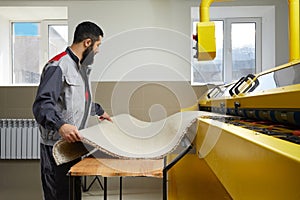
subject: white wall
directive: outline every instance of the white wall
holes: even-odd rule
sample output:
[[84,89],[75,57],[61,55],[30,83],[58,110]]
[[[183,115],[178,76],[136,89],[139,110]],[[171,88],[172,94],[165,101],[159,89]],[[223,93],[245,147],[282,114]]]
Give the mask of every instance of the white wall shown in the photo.
[[[166,0],[162,1],[152,0],[143,0],[141,1],[112,1],[76,2],[69,6],[69,23],[70,27],[74,27],[78,22],[85,20],[93,20],[103,27],[105,34],[103,45],[101,47],[101,53],[96,58],[92,75],[92,79],[96,81],[111,81],[130,80],[134,81],[145,80],[190,80],[190,63],[191,49],[190,45],[191,25],[191,7],[199,5],[198,1],[192,1]],[[269,6],[261,9],[257,6],[257,12],[265,16],[262,22],[264,27],[263,41],[262,70],[268,69],[277,65],[288,61],[287,14],[287,2],[277,2],[265,0],[263,4],[270,5],[274,4],[277,6]],[[231,8],[219,7],[217,5],[227,6],[226,2],[212,5],[211,12],[212,17],[219,17],[221,12],[226,14]],[[287,23],[275,25],[274,20],[279,18]],[[89,12],[84,15],[78,15],[84,8],[88,8]],[[262,4],[262,1],[253,1],[253,5],[258,4]],[[246,12],[239,16],[253,16]],[[284,37],[278,38],[278,35],[285,35]],[[276,32],[271,37],[270,32]],[[282,29],[278,28],[280,26],[284,27]],[[237,1],[241,4],[242,1]]]
[[[59,5],[68,7],[69,38],[71,42],[74,28],[79,22],[86,20],[91,20],[96,22],[105,30],[105,36],[100,54],[96,56],[92,78],[95,81],[108,81],[131,80],[135,81],[144,80],[190,80],[190,53],[191,7],[199,6],[200,0],[122,0],[74,1],[27,1],[0,1],[0,5],[10,6],[17,5],[32,6]],[[215,3],[211,6],[234,6],[275,5],[275,64],[277,65],[288,62],[289,58],[287,26],[288,28],[288,8],[287,1],[277,0],[241,0],[229,2]]]
[[[79,21],[90,20],[97,22],[104,30],[105,36],[100,50],[100,54],[96,58],[92,75],[92,80],[105,81],[118,81],[122,80],[131,81],[154,80],[190,80],[190,7],[187,1],[100,1],[85,3],[77,2],[69,6],[69,27],[75,26]],[[84,15],[78,15],[84,6],[90,11]]]
[[[0,85],[4,85],[3,84],[11,81],[12,77],[10,76],[9,75],[11,71],[11,68],[6,66],[10,66],[9,61],[9,56],[10,50],[9,46],[10,44],[8,39],[9,37],[9,30],[7,29],[0,28],[0,42],[1,46],[0,51],[0,68],[1,66],[0,73]],[[5,17],[0,16],[0,22],[1,26],[9,27],[9,23],[8,19],[4,18]]]

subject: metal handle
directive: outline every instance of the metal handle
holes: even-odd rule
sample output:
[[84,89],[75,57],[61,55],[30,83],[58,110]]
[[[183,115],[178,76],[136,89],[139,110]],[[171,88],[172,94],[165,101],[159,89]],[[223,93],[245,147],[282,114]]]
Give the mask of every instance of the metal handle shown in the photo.
[[207,96],[210,100],[211,96],[211,95],[216,89],[220,92],[218,93],[222,92],[219,86],[215,86],[207,95]]
[[[255,77],[256,76],[252,74],[248,74],[238,86],[236,86],[234,90],[235,90],[235,93],[236,95],[241,93],[240,89],[239,91],[239,86],[244,82],[246,82],[251,79],[253,80]],[[248,89],[250,93],[252,91],[259,85],[259,81],[257,79],[254,81],[254,85],[252,85],[252,83],[248,85],[246,89],[244,91],[246,92]]]
[[231,88],[229,91],[230,95],[233,96],[234,94],[233,90],[238,84],[242,84],[239,82],[242,82],[245,78],[246,77],[241,77]]

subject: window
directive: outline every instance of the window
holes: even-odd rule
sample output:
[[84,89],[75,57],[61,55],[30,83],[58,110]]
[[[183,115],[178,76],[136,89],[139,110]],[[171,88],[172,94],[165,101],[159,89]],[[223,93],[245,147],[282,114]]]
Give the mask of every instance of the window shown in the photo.
[[[219,84],[236,80],[251,73],[254,74],[261,71],[260,59],[259,61],[261,52],[260,47],[260,31],[261,33],[260,24],[261,20],[258,18],[255,19],[251,18],[244,18],[242,19],[236,18],[234,19],[212,20],[215,24],[216,50],[216,58],[211,61],[198,61],[197,59],[193,59],[193,74],[192,78],[194,83],[210,83]],[[194,22],[193,30],[193,34],[197,34],[195,28],[197,22]]]
[[37,85],[39,82],[42,69],[46,62],[55,54],[59,53],[65,49],[68,43],[67,7],[0,7],[1,34],[0,41],[0,85],[10,86],[13,85]]
[[[273,13],[265,7],[239,7],[238,9],[226,7],[211,7],[211,19],[215,24],[216,50],[216,59],[209,61],[199,61],[193,57],[197,51],[193,49],[191,65],[191,81],[192,85],[200,85],[209,83],[218,85],[231,82],[249,74],[255,74],[262,71],[262,64],[267,64],[269,68],[275,65],[274,55],[270,60],[270,56],[265,56],[266,58],[264,62],[262,59],[262,55],[270,55],[270,51],[265,47],[269,45],[271,52],[275,54],[272,44],[267,44],[270,41],[266,40],[264,48],[262,42],[262,37],[266,37],[275,38],[271,25],[275,22],[270,22],[270,27],[264,27],[265,33],[262,32],[263,28],[262,22],[265,18],[270,19]],[[196,24],[199,20],[199,8],[192,8],[192,34],[196,34]],[[192,47],[195,46],[196,41],[193,41]],[[215,14],[213,14],[215,9]]]

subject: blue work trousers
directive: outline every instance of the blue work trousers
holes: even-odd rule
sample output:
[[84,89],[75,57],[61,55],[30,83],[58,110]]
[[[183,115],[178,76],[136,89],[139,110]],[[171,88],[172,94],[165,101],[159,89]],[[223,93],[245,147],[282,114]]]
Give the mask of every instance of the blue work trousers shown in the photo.
[[[80,159],[75,160],[61,165],[56,165],[55,161],[53,157],[52,152],[53,146],[50,146],[42,144],[40,146],[40,154],[41,174],[42,186],[43,190],[44,200],[69,200],[69,189],[70,191],[69,182],[69,178],[67,175],[68,172],[73,165],[80,161]],[[81,200],[81,177],[75,177],[75,200]]]

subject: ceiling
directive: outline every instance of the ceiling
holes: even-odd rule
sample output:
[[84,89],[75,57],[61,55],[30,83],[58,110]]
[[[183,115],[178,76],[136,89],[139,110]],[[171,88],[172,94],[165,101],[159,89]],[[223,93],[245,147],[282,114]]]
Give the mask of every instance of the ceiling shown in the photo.
[[7,19],[12,20],[33,20],[56,19],[67,19],[68,17],[67,11],[67,7],[23,7],[25,6],[19,7],[4,7],[0,6],[0,16]]

